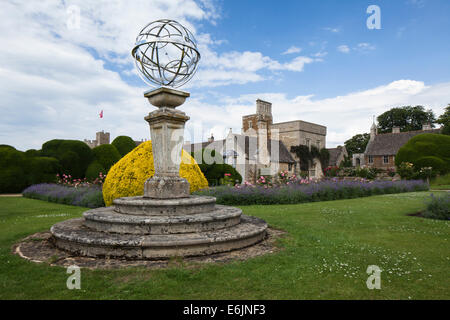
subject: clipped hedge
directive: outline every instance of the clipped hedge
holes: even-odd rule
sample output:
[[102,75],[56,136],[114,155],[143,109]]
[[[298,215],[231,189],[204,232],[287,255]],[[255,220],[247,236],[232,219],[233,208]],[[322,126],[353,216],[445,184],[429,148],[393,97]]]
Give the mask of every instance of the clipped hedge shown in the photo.
[[103,167],[105,171],[103,173],[107,173],[114,164],[120,160],[121,156],[117,149],[114,145],[109,144],[105,144],[96,147],[92,149],[94,156],[95,160]]
[[88,167],[85,175],[88,180],[93,180],[97,178],[98,178],[100,173],[106,174],[107,172],[103,166],[96,160],[94,160]]
[[118,136],[113,140],[111,144],[116,147],[122,158],[124,156],[136,147],[136,144],[132,138],[127,136]]
[[32,184],[44,182],[54,182],[56,178],[56,174],[60,169],[60,165],[57,159],[49,157],[32,157],[28,156],[23,152],[17,150],[13,147],[2,145],[0,148],[0,193],[13,193],[22,192],[23,189]]
[[76,140],[70,140],[54,139],[43,144],[41,154],[48,157],[53,157],[57,159],[61,162],[62,167],[61,169],[63,173],[72,175],[75,178],[83,178],[87,168],[93,159],[93,152],[84,142]]
[[[113,166],[110,170],[103,185],[103,195],[106,206],[110,206],[113,200],[120,197],[138,196],[143,194],[144,182],[154,175],[154,170],[152,148],[152,144],[150,140],[141,144],[129,153]],[[188,153],[183,150],[180,168],[180,176],[188,180],[190,184],[190,191],[192,192],[207,187],[208,183],[196,162]]]
[[396,166],[400,166],[403,163],[412,163],[416,169],[427,167],[432,167],[437,173],[444,174],[450,171],[450,136],[439,134],[424,133],[411,138],[404,146],[400,148],[395,158],[395,162]]

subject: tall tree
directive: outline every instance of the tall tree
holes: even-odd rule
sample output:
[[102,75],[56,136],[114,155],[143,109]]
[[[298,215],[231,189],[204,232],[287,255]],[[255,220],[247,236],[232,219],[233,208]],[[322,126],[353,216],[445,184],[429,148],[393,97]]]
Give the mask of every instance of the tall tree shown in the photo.
[[371,136],[367,133],[362,133],[364,134],[358,134],[354,136],[345,142],[344,144],[347,150],[348,156],[350,157],[355,153],[363,153],[369,141],[370,137]]
[[450,135],[450,104],[447,104],[449,105],[445,108],[445,112],[441,115],[439,117],[436,122],[443,125],[442,133],[448,135]]
[[431,109],[425,110],[424,106],[404,106],[399,108],[393,108],[385,112],[377,117],[379,133],[391,132],[393,127],[400,127],[400,131],[407,131],[418,130],[422,129],[422,125],[426,123],[430,123],[433,128],[436,121],[436,117]]

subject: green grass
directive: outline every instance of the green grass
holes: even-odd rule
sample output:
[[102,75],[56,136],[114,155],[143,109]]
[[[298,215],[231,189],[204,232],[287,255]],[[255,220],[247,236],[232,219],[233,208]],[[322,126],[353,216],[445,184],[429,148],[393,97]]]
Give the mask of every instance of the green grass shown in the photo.
[[[289,234],[278,242],[283,251],[242,262],[216,265],[204,265],[196,268],[174,267],[163,270],[150,270],[140,267],[117,270],[81,270],[81,290],[66,290],[67,273],[65,268],[32,263],[11,254],[11,246],[20,239],[32,233],[47,230],[57,221],[79,216],[86,209],[22,198],[0,198],[0,299],[450,299],[450,263],[449,230],[450,222],[425,219],[406,215],[425,209],[424,200],[430,192],[420,192],[377,196],[355,199],[293,205],[253,206],[242,207],[245,214],[261,217],[274,227],[286,230]],[[366,270],[369,265],[378,265],[383,271],[381,275],[381,290],[368,290],[366,286],[367,275]]]
[[439,177],[438,177],[432,180],[430,184],[430,188],[434,190],[450,190],[450,173],[447,174]]

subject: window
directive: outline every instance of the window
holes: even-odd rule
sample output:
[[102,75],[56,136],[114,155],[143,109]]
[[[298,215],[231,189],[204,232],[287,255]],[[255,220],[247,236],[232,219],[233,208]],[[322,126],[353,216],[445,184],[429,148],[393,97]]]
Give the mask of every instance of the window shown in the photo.
[[288,171],[291,171],[292,169],[292,165],[290,162],[288,165]]
[[385,156],[387,155],[383,156],[383,162],[384,164],[388,164],[389,162],[389,156]]
[[253,128],[253,122],[250,120],[248,123],[248,125],[249,129]]
[[369,155],[368,157],[368,161],[369,163],[373,163],[373,156]]

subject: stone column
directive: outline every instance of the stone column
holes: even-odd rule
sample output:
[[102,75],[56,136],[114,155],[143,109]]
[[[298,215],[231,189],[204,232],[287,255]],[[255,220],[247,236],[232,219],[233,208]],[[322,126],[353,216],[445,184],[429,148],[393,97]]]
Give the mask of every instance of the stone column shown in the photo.
[[158,107],[158,110],[151,112],[145,118],[150,126],[155,173],[153,177],[148,179],[144,185],[144,197],[150,198],[163,199],[179,198],[188,197],[190,188],[189,183],[186,179],[179,177],[179,171],[180,165],[185,123],[189,118],[184,112],[174,109],[179,105],[183,104],[189,93],[163,87],[155,90],[146,92],[144,95],[152,105]]

